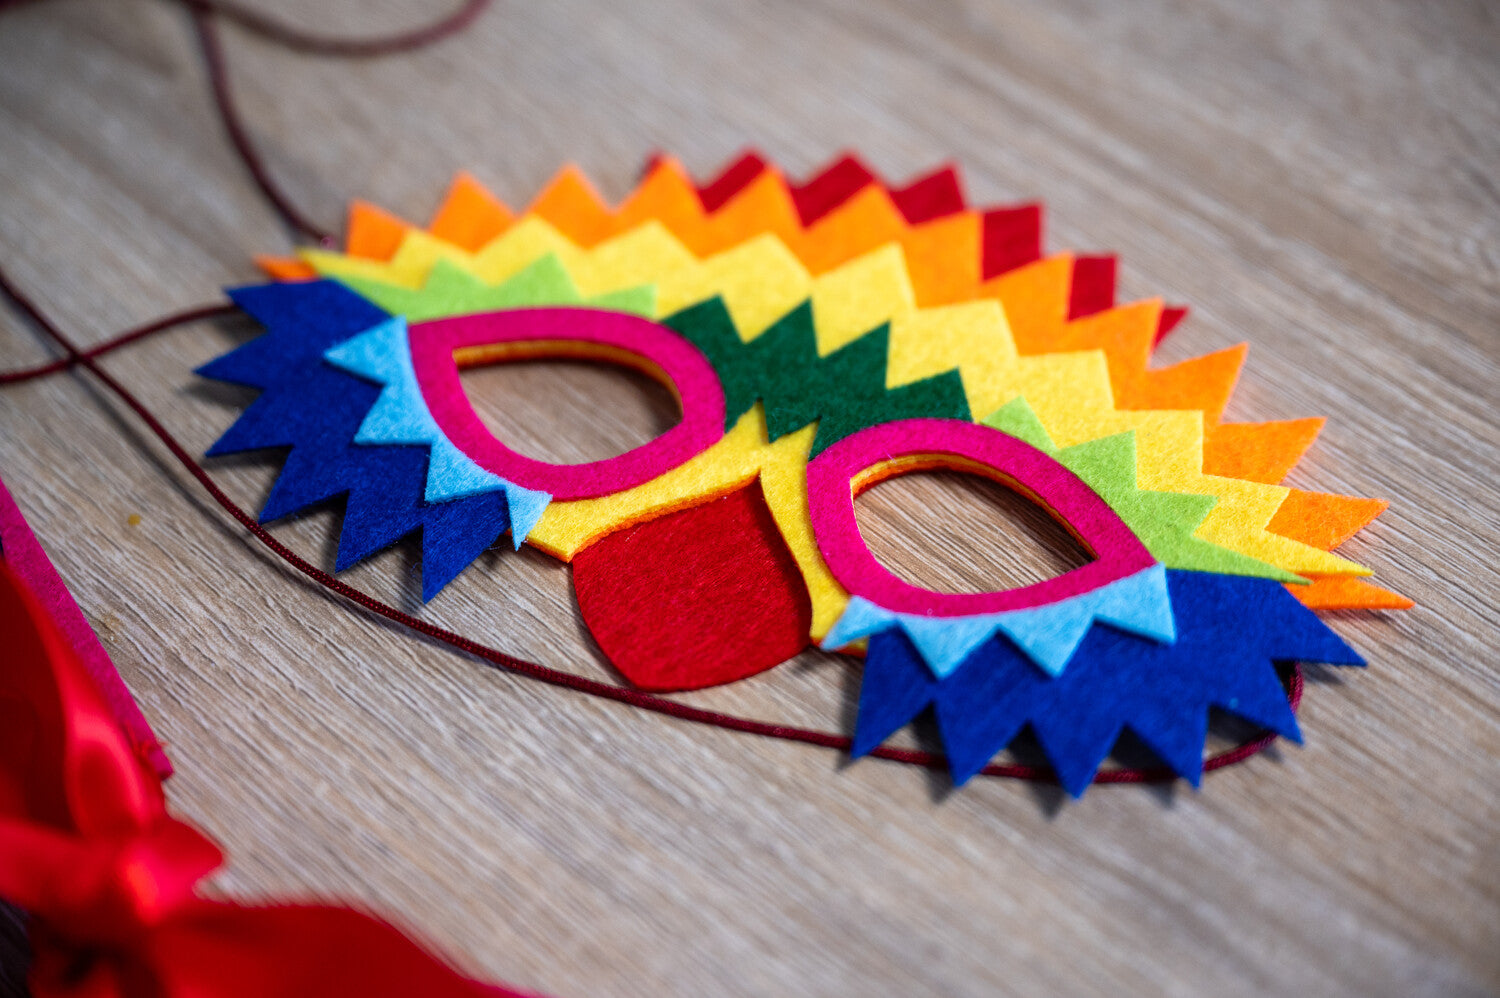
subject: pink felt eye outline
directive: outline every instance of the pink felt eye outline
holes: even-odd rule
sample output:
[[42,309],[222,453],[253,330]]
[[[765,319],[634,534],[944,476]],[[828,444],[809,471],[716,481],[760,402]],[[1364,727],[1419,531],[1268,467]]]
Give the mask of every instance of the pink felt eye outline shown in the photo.
[[[725,399],[718,377],[706,357],[681,335],[640,316],[597,309],[560,307],[521,309],[460,316],[413,324],[408,331],[413,366],[426,406],[447,438],[480,466],[516,485],[548,493],[559,501],[607,496],[640,485],[677,467],[718,441],[724,434]],[[456,350],[525,345],[510,356],[570,356],[609,360],[642,369],[662,379],[676,394],[683,417],[672,429],[643,445],[609,459],[581,464],[555,464],[531,459],[507,447],[484,426],[461,386]]]
[[[864,429],[832,445],[809,464],[807,476],[810,515],[817,544],[830,572],[847,591],[890,611],[942,617],[995,613],[1046,605],[1092,591],[1156,564],[1154,557],[1097,492],[1047,454],[1006,433],[984,425],[951,419],[920,418],[891,422]],[[916,587],[895,576],[879,563],[863,540],[854,515],[855,494],[882,478],[931,467],[947,467],[983,474],[1011,486],[1041,502],[1096,556],[1094,561],[1053,578],[1027,586],[982,594],[944,594]],[[915,459],[882,475],[881,467],[903,458]]]

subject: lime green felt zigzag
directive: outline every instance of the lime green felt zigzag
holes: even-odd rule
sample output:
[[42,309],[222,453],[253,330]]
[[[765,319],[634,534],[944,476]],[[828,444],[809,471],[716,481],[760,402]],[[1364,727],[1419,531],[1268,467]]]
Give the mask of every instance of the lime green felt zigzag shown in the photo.
[[556,254],[541,257],[500,284],[490,285],[450,261],[436,261],[422,287],[414,289],[361,277],[343,276],[336,280],[389,313],[404,316],[410,324],[450,316],[550,305],[587,305],[650,317],[655,315],[655,292],[653,286],[632,287],[589,298],[584,297]]
[[1140,490],[1136,484],[1137,457],[1134,430],[1090,441],[1059,450],[1025,398],[1017,398],[982,420],[986,424],[1023,440],[1056,459],[1096,491],[1142,541],[1153,556],[1169,568],[1272,578],[1285,582],[1300,581],[1296,575],[1192,535],[1217,501],[1213,496]]

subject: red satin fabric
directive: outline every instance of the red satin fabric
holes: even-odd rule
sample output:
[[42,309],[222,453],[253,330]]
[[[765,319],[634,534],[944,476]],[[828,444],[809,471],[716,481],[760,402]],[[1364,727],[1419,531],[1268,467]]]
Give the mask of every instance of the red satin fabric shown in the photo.
[[36,998],[250,998],[254,996],[517,996],[462,977],[386,923],[348,909],[312,906],[246,907],[196,898],[196,884],[224,861],[219,848],[202,833],[167,814],[160,782],[131,749],[71,646],[13,572],[0,561],[0,896],[28,912],[33,957],[30,984]]

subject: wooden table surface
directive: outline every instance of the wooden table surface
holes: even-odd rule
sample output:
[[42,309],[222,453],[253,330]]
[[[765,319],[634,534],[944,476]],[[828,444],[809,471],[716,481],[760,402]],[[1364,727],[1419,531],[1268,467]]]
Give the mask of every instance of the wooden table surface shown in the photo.
[[[1313,675],[1304,704],[1305,747],[1280,747],[1191,788],[1099,787],[1075,803],[1046,788],[983,778],[956,793],[922,770],[684,724],[504,675],[354,610],[289,570],[228,519],[89,376],[71,373],[0,390],[0,470],[176,761],[170,803],[225,844],[232,859],[213,887],[236,898],[335,897],[388,914],[476,973],[558,995],[1476,995],[1500,993],[1500,608],[1497,425],[1500,378],[1500,29],[1493,4],[1199,1],[928,4],[841,0],[500,2],[467,34],[418,53],[364,62],[297,56],[230,27],[224,38],[251,132],[294,201],[331,228],[352,196],[424,219],[456,170],[468,168],[512,204],[525,204],[563,162],[579,163],[611,198],[625,194],[649,152],[670,149],[701,177],[753,142],[801,176],[851,146],[898,180],[954,158],[976,201],[1047,200],[1050,247],[1120,251],[1124,297],[1163,296],[1196,309],[1162,351],[1172,361],[1249,339],[1254,346],[1229,418],[1332,417],[1290,485],[1391,499],[1391,511],[1342,550],[1420,604],[1406,614],[1335,614],[1331,624],[1370,659],[1366,672]],[[64,326],[87,342],[257,278],[250,256],[291,246],[224,141],[182,8],[149,0],[61,0],[5,12],[0,25],[0,264]],[[968,538],[975,560],[930,581],[1011,582],[1066,567],[1070,552],[998,495],[948,477],[882,486],[861,511],[884,556],[914,575]],[[566,567],[531,551],[484,558],[420,614],[512,652],[600,678],[612,676],[577,621]],[[619,375],[527,364],[478,381],[500,423],[560,457],[628,446],[654,433],[672,405]],[[252,332],[245,321],[201,322],[111,356],[105,364],[201,454],[247,399],[190,373]],[[798,664],[687,700],[758,717],[839,729],[849,721],[852,672],[832,657],[807,654]],[[266,10],[308,28],[371,35],[430,20],[447,8],[434,0],[277,1]],[[403,546],[346,574],[351,583],[414,608],[414,549]],[[258,508],[276,467],[258,456],[210,464],[240,502]],[[295,549],[331,566],[334,515],[320,512],[274,528]],[[0,314],[0,369],[55,356],[33,328]]]

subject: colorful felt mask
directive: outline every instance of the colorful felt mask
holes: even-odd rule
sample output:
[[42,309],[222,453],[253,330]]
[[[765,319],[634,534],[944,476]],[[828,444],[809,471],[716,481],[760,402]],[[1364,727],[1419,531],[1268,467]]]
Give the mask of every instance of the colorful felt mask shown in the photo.
[[[1273,662],[1360,663],[1308,608],[1403,606],[1404,599],[1358,580],[1370,572],[1327,551],[1383,510],[1380,501],[1299,492],[1277,484],[1310,444],[1322,421],[1221,424],[1245,349],[1240,347],[1153,371],[1147,358],[1182,313],[1152,301],[1113,306],[1113,262],[1040,254],[1040,212],[1033,206],[975,212],[964,205],[951,169],[893,191],[846,163],[799,190],[757,160],[743,162],[700,191],[673,161],[659,160],[619,209],[608,209],[574,170],[564,171],[521,217],[462,176],[426,231],[356,204],[345,251],[305,250],[298,259],[262,261],[278,282],[230,293],[268,331],[200,372],[263,391],[210,453],[290,448],[260,518],[271,521],[333,497],[347,496],[336,565],[340,570],[420,530],[424,597],[431,598],[504,534],[571,562],[582,616],[604,652],[631,683],[652,690],[692,689],[740,679],[782,663],[812,642],[834,651],[868,642],[853,751],[865,753],[926,709],[934,709],[955,780],[963,782],[1029,725],[1069,791],[1083,790],[1125,727],[1196,783],[1210,706],[1296,738],[1297,727]],[[917,588],[886,570],[869,551],[854,520],[854,496],[880,479],[937,467],[994,478],[1045,507],[1093,556],[1087,564],[1034,586],[959,596]],[[461,368],[531,357],[583,358],[638,368],[671,388],[682,418],[650,443],[603,461],[563,466],[525,457],[494,436],[475,413],[460,381]]]

